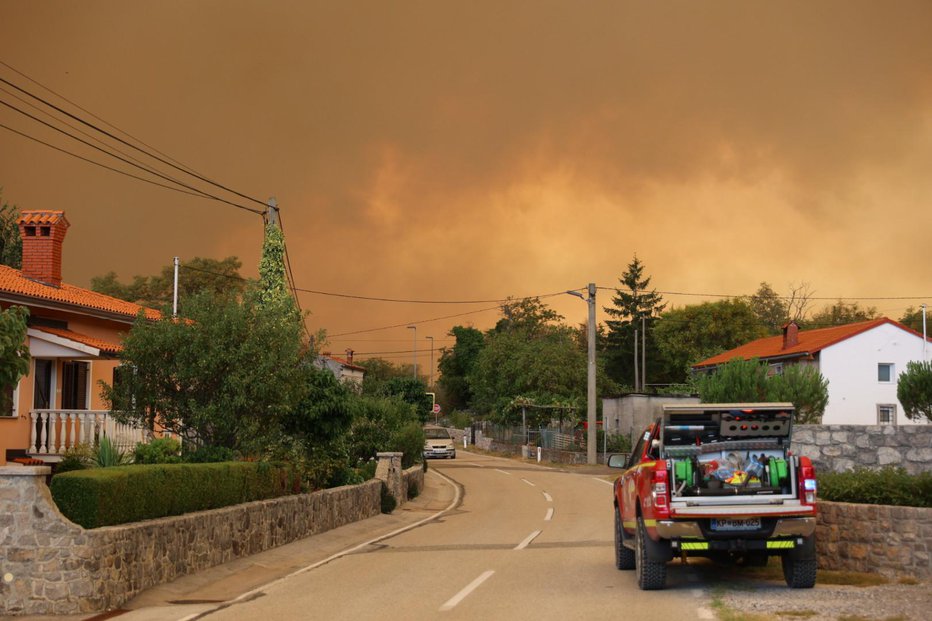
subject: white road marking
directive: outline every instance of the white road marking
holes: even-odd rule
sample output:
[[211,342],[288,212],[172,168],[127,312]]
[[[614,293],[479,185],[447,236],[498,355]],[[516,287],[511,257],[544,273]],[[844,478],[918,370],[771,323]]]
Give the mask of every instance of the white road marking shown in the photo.
[[705,607],[699,607],[697,610],[697,614],[699,619],[710,620],[715,618],[713,611]]
[[543,492],[543,496],[544,496],[546,501],[549,502],[553,502],[553,498],[552,497],[549,493],[545,492]]
[[520,479],[527,484],[533,487],[536,487],[536,485],[530,481],[524,478]]
[[496,471],[501,473],[507,475],[511,476],[511,473],[500,469],[495,469]]
[[608,485],[613,486],[614,484],[615,483],[596,477],[591,477],[595,480]]
[[494,570],[487,570],[439,608],[439,611],[449,611],[455,607],[472,592],[477,588],[485,581],[495,573]]
[[532,533],[524,540],[515,547],[514,550],[521,550],[526,548],[537,536],[541,534],[542,530],[537,530]]
[[551,521],[554,513],[554,509],[552,508],[553,507],[549,508],[544,519],[546,520],[544,521]]

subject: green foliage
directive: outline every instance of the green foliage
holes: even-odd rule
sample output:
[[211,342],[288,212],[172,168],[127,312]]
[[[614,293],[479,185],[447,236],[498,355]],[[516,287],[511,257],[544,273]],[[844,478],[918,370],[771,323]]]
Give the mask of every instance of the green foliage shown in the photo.
[[409,481],[407,492],[407,499],[410,500],[417,498],[419,496],[420,492],[416,478],[411,477]]
[[233,461],[235,457],[234,451],[228,447],[208,446],[200,446],[193,450],[184,452],[182,458],[183,461],[189,463],[218,463],[222,462]]
[[563,317],[547,306],[537,298],[524,298],[516,300],[510,299],[501,306],[502,317],[491,331],[492,333],[515,332],[521,332],[533,338],[546,331],[561,321]]
[[[922,334],[923,329],[922,308],[916,308],[910,305],[904,312],[898,321],[906,326],[919,333]],[[930,326],[930,317],[927,316],[927,330]]]
[[348,432],[352,419],[350,404],[352,395],[350,389],[346,384],[339,382],[329,370],[320,368],[310,362],[308,356],[300,367],[302,382],[306,391],[298,405],[284,412],[281,419],[282,428],[285,433],[310,444],[329,444],[341,438]]
[[449,416],[449,422],[451,427],[462,429],[468,426],[472,423],[473,418],[470,413],[465,411],[455,410]]
[[153,440],[147,443],[138,443],[134,450],[134,456],[133,463],[140,464],[179,463],[182,461],[181,456],[181,443],[176,439],[169,437],[162,437]]
[[91,461],[93,454],[93,449],[89,444],[83,443],[72,446],[66,449],[63,454],[60,462],[54,466],[54,473],[56,474],[76,470],[82,470],[92,466]]
[[760,402],[767,400],[767,365],[756,359],[746,360],[736,358],[719,367],[713,372],[702,375],[697,379],[696,385],[702,402],[709,403]]
[[0,405],[7,414],[13,409],[12,393],[20,378],[28,372],[30,360],[29,348],[26,344],[28,310],[20,306],[12,306],[5,310],[0,310],[0,392]]
[[389,514],[393,512],[397,505],[397,501],[389,491],[387,486],[383,480],[380,490],[380,499],[381,513],[385,514]]
[[747,298],[746,302],[757,319],[769,335],[776,335],[781,333],[782,328],[789,320],[789,310],[786,303],[767,282],[761,282],[755,294]]
[[300,317],[286,309],[260,308],[251,294],[241,301],[197,296],[188,304],[188,321],[176,321],[169,318],[150,322],[140,316],[124,341],[123,362],[135,371],[123,374],[117,386],[104,385],[104,395],[118,419],[134,421],[152,430],[156,411],[160,423],[168,430],[202,445],[239,449],[250,448],[268,433],[277,429],[279,418],[301,401],[307,391],[305,371],[300,364],[302,352]]
[[867,504],[921,507],[932,507],[932,473],[927,472],[917,475],[910,475],[903,468],[888,466],[880,469],[856,468],[852,471],[837,473],[818,473],[818,491],[821,498],[828,501]]
[[[234,255],[221,260],[199,257],[186,261],[181,261],[179,267],[179,307],[183,309],[192,297],[203,294],[215,297],[239,297],[244,293],[248,281],[238,274],[242,264]],[[129,284],[120,283],[116,272],[112,271],[100,276],[91,277],[91,290],[152,308],[169,308],[173,301],[174,287],[174,265],[170,264],[163,267],[158,275],[150,276],[135,275]]]
[[[16,206],[0,201],[0,264],[21,270],[22,256],[22,241],[18,225],[19,214]],[[0,188],[0,195],[2,195],[2,188]]]
[[806,365],[788,365],[781,374],[768,375],[769,369],[767,364],[756,359],[745,360],[736,358],[712,372],[698,377],[694,383],[703,403],[770,402],[789,401],[797,408],[795,422],[802,424],[817,424],[821,419],[828,401],[828,383],[815,367]]
[[288,307],[293,305],[286,274],[285,243],[283,233],[279,226],[270,221],[265,228],[265,234],[259,268],[260,284],[259,303],[264,306],[275,306]]
[[52,496],[62,513],[70,520],[86,528],[94,528],[223,507],[292,493],[295,487],[295,474],[290,468],[254,462],[227,462],[211,464],[171,464],[137,465],[75,471],[54,475],[51,484]]
[[118,449],[108,436],[101,436],[97,445],[93,449],[90,460],[92,465],[99,468],[106,468],[124,465],[130,463],[132,459],[130,455]]
[[654,337],[671,381],[677,383],[685,381],[690,365],[766,335],[765,329],[749,303],[739,299],[726,299],[718,301],[686,306],[664,312],[654,328]]
[[403,452],[403,464],[405,468],[421,460],[425,440],[420,421],[413,406],[396,397],[380,397],[362,396],[352,402],[353,414],[353,422],[350,430],[348,451],[351,462],[366,461],[374,457],[377,452],[394,451]]
[[807,329],[811,329],[844,325],[873,319],[878,316],[877,309],[873,307],[862,308],[858,301],[848,302],[839,299],[836,303],[826,306],[821,310],[813,314],[804,324]]
[[897,398],[903,406],[906,417],[912,420],[932,422],[932,362],[911,361],[907,363],[907,370],[900,374],[897,383]]
[[426,423],[431,413],[432,402],[431,398],[427,393],[427,385],[419,379],[416,380],[412,377],[396,377],[385,382],[380,389],[379,395],[385,397],[396,397],[409,404],[414,406],[418,419],[422,424]]
[[484,337],[480,331],[472,327],[454,326],[448,334],[457,340],[451,349],[442,348],[438,366],[440,376],[438,383],[444,392],[447,400],[446,406],[450,408],[464,408],[470,406],[472,395],[467,378],[475,366],[480,352],[484,346]]
[[782,374],[770,376],[767,381],[768,400],[776,402],[784,401],[793,403],[796,410],[795,422],[799,424],[819,424],[821,420],[828,402],[828,382],[815,366],[799,364],[784,366]]

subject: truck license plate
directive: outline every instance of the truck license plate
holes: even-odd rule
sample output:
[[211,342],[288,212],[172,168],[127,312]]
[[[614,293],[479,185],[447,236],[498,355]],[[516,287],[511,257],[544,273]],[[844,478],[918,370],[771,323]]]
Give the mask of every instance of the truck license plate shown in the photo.
[[733,519],[711,519],[711,529],[715,531],[739,531],[756,530],[761,527],[761,522],[759,517],[755,518]]

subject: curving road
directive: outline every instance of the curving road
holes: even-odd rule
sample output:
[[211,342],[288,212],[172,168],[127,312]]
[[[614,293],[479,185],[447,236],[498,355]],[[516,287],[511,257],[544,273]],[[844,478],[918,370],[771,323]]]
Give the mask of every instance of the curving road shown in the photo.
[[698,576],[690,567],[673,564],[669,570],[667,591],[641,593],[636,586],[633,573],[616,571],[613,564],[611,486],[605,478],[551,469],[462,451],[455,461],[430,463],[432,484],[459,486],[460,504],[435,520],[263,588],[254,598],[207,614],[206,619],[299,619],[356,620],[388,618],[403,619],[518,619],[667,618],[679,621],[714,618],[706,605],[708,593],[697,586]]

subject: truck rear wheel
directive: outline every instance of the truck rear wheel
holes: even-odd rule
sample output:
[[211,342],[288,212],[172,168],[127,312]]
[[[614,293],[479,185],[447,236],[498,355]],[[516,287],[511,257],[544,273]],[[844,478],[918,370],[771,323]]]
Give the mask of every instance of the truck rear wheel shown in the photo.
[[817,563],[815,559],[793,559],[790,555],[786,555],[781,558],[783,572],[786,583],[790,588],[810,588],[814,587],[816,580],[816,568]]
[[638,586],[642,590],[658,590],[665,588],[666,572],[666,562],[651,561],[648,556],[646,528],[642,518],[638,516],[637,521],[636,552],[636,566]]
[[635,556],[635,552],[624,545],[624,534],[622,521],[620,517],[619,509],[615,508],[614,514],[615,518],[614,536],[615,548],[615,558],[616,568],[620,570],[628,570],[635,569],[636,563]]

